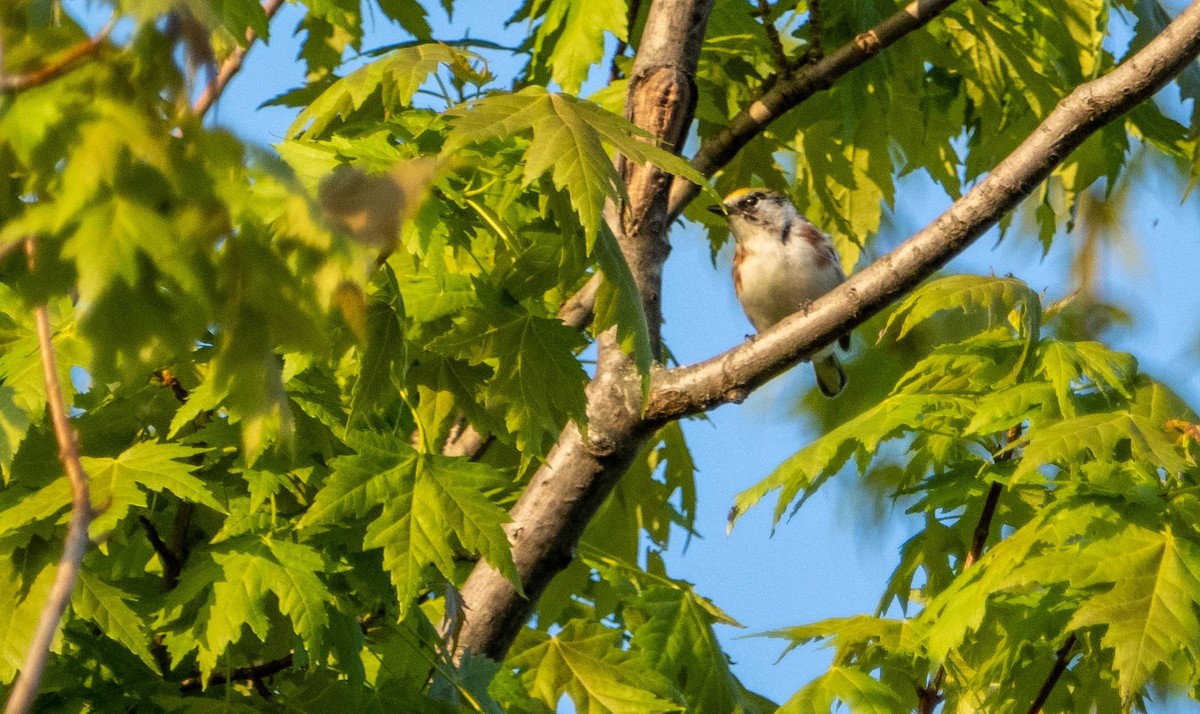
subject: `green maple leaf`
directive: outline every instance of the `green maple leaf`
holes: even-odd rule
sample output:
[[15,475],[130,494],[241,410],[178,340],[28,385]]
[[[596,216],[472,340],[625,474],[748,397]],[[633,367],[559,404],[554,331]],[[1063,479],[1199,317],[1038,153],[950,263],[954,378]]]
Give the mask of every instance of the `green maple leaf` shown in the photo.
[[816,714],[834,711],[838,701],[845,703],[850,711],[871,714],[897,714],[911,711],[911,706],[889,686],[865,673],[848,667],[835,666],[800,690],[778,710],[780,714]]
[[617,328],[617,338],[623,350],[634,355],[637,368],[643,376],[643,389],[649,389],[648,374],[654,358],[647,320],[635,281],[615,238],[606,224],[601,223],[593,253],[605,279],[596,297],[594,326],[598,333],[615,324]]
[[[582,3],[569,0],[551,0],[532,4],[528,7],[531,22],[540,17],[540,22],[530,40],[535,65],[549,64],[552,79],[570,94],[577,94],[591,67],[603,58],[605,44],[599,40],[606,32],[623,41],[627,40],[626,29],[628,24],[625,0],[602,0]],[[525,13],[520,13],[516,19],[520,19]]]
[[376,276],[376,290],[369,299],[366,311],[367,337],[359,361],[359,373],[352,392],[350,412],[346,423],[353,423],[354,419],[389,394],[395,394],[397,387],[403,385],[407,362],[407,344],[404,338],[404,304],[401,298],[395,276],[390,267],[384,264]]
[[1076,416],[1077,410],[1072,395],[1085,385],[1084,379],[1101,388],[1113,390],[1125,397],[1132,397],[1132,387],[1137,374],[1137,360],[1131,355],[1113,351],[1098,342],[1068,342],[1056,340],[1044,340],[1037,347],[1038,371],[1048,379],[1054,388],[1060,410],[1064,416]]
[[567,624],[557,636],[551,636],[527,631],[525,636],[536,641],[509,658],[508,664],[521,671],[521,678],[530,694],[550,707],[555,707],[563,693],[569,694],[580,714],[620,713],[639,714],[682,711],[683,707],[676,702],[678,695],[663,676],[645,667],[634,654],[623,650],[617,644],[618,633],[600,625],[576,620]]
[[503,306],[498,299],[481,309],[468,312],[455,332],[434,342],[433,348],[469,359],[473,363],[490,365],[495,373],[489,384],[489,394],[504,406],[506,431],[514,435],[518,450],[543,453],[548,441],[557,436],[568,420],[582,421],[586,418],[584,388],[587,378],[574,353],[585,344],[580,333],[557,320],[533,315],[519,307]]
[[0,682],[11,683],[24,662],[26,652],[32,639],[42,610],[49,596],[55,577],[55,564],[47,552],[39,559],[34,548],[25,548],[14,553],[5,551],[0,558],[0,577],[7,586],[0,588]]
[[[432,73],[444,65],[463,63],[476,55],[441,44],[420,44],[412,46],[400,48],[336,81],[299,114],[287,132],[291,136],[318,136],[335,119],[345,119],[378,92],[386,110],[408,106],[416,92]],[[392,0],[406,6],[410,0]]]
[[127,648],[153,671],[158,671],[158,665],[149,648],[151,637],[142,619],[126,602],[137,597],[107,583],[85,570],[80,572],[77,587],[72,596],[71,605],[76,615],[92,622],[106,635]]
[[153,255],[179,239],[170,222],[150,206],[121,195],[114,195],[110,199],[95,202],[77,216],[78,226],[63,245],[63,256],[74,259],[77,265],[78,285],[81,301],[85,304],[92,304],[113,280],[121,280],[131,287],[136,285],[142,273],[139,257]]
[[89,478],[93,502],[108,505],[92,523],[91,532],[96,535],[109,531],[134,508],[147,506],[144,491],[168,491],[188,502],[204,505],[220,513],[227,511],[200,479],[191,474],[198,466],[183,462],[205,450],[172,443],[140,442],[114,458],[81,457],[81,463]]
[[1132,457],[1148,464],[1153,468],[1163,468],[1169,475],[1178,473],[1188,466],[1162,424],[1142,415],[1126,411],[1090,414],[1064,420],[1032,431],[1023,439],[1024,450],[1019,464],[1010,481],[1014,484],[1034,473],[1043,465],[1054,463],[1070,470],[1093,460],[1103,461],[1117,458],[1119,452],[1128,444]]
[[1084,549],[1078,556],[1078,569],[1092,568],[1091,573],[1073,582],[1080,586],[1112,583],[1111,589],[1087,600],[1073,618],[1070,627],[1102,626],[1107,628],[1101,639],[1102,646],[1114,650],[1114,663],[1122,696],[1127,699],[1139,691],[1162,668],[1182,667],[1191,673],[1200,654],[1200,619],[1196,616],[1200,602],[1200,546],[1168,529],[1158,532],[1131,525],[1116,536]]
[[[524,178],[526,185],[549,171],[556,187],[566,190],[584,228],[590,250],[599,228],[606,199],[619,200],[624,196],[624,186],[602,144],[607,144],[639,164],[652,163],[673,174],[684,177],[703,187],[709,186],[704,177],[678,156],[648,142],[649,136],[624,119],[593,104],[567,95],[552,93],[540,87],[529,87],[512,94],[495,94],[472,104],[452,108],[446,113],[457,118],[443,151],[449,155],[463,145],[492,138],[531,133],[531,139],[525,151]],[[720,199],[709,189],[714,202]]]
[[925,413],[931,411],[938,400],[937,396],[898,394],[839,426],[786,460],[762,481],[737,495],[729,524],[773,490],[781,490],[773,520],[779,520],[799,495],[797,508],[823,484],[843,467],[852,456],[858,455],[860,469],[864,469],[880,443],[919,427]]
[[520,589],[520,581],[512,562],[509,543],[502,527],[509,519],[506,512],[486,494],[507,489],[509,482],[489,466],[465,460],[420,453],[394,437],[354,432],[348,441],[358,454],[335,459],[333,473],[300,523],[301,528],[329,527],[351,518],[360,518],[379,510],[365,529],[364,548],[383,548],[384,565],[390,572],[403,612],[414,603],[426,579],[424,570],[433,565],[444,579],[453,579],[458,545],[480,554]]
[[1022,358],[1010,374],[1009,381],[1015,381],[1028,357],[1039,340],[1042,314],[1040,297],[1023,282],[1016,279],[969,275],[956,275],[932,281],[910,294],[891,315],[884,329],[889,332],[897,324],[896,340],[902,339],[918,324],[938,313],[955,308],[969,314],[983,314],[988,329],[1007,325],[1016,330],[1026,345]]
[[719,712],[760,712],[775,711],[774,705],[746,690],[731,671],[729,659],[723,651],[712,628],[717,623],[741,627],[738,623],[707,600],[699,596],[689,587],[672,587],[660,586],[646,590],[633,607],[641,623],[633,629],[633,647],[652,669],[668,677],[683,693],[691,710]]
[[[88,476],[93,505],[103,510],[92,522],[89,531],[94,538],[113,530],[118,522],[128,516],[130,509],[147,506],[145,491],[168,491],[188,502],[205,505],[220,513],[227,512],[202,481],[190,473],[198,467],[178,460],[191,458],[205,450],[169,443],[139,442],[114,458],[81,457],[81,463]],[[71,505],[70,483],[64,474],[57,479],[20,499],[0,513],[0,535],[37,520],[54,517],[64,521],[66,511]]]
[[[338,569],[323,554],[307,545],[266,537],[243,535],[219,543],[208,549],[192,553],[176,588],[167,597],[158,625],[171,628],[164,641],[177,663],[188,652],[198,649],[198,663],[205,680],[209,678],[228,647],[241,641],[246,627],[262,642],[269,642],[272,628],[268,603],[275,602],[279,613],[290,621],[292,628],[279,636],[287,638],[298,637],[311,658],[324,657],[329,623],[328,603],[334,599],[320,576]],[[187,615],[194,611],[196,616],[189,622]]]

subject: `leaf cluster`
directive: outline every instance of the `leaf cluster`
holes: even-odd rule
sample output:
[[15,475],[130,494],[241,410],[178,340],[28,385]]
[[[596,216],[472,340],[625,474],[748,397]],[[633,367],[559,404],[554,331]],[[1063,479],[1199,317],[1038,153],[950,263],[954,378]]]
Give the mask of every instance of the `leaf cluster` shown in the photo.
[[824,708],[837,699],[857,710],[906,711],[917,707],[917,694],[941,667],[946,707],[1011,712],[1030,706],[1059,656],[1070,664],[1046,705],[1050,711],[1118,711],[1144,703],[1148,686],[1193,687],[1199,676],[1192,636],[1200,599],[1200,534],[1195,530],[1196,444],[1182,433],[1198,416],[1166,388],[1138,372],[1136,359],[1093,342],[1060,338],[1053,331],[1063,304],[1047,305],[1019,279],[964,276],[942,277],[915,291],[892,311],[880,340],[902,340],[925,321],[948,312],[966,335],[935,345],[897,381],[886,398],[811,443],[738,499],[738,514],[778,489],[777,520],[854,462],[859,475],[884,474],[891,497],[920,526],[904,546],[876,613],[800,626],[772,633],[794,646],[820,639],[835,649],[834,669],[798,692],[785,708]]

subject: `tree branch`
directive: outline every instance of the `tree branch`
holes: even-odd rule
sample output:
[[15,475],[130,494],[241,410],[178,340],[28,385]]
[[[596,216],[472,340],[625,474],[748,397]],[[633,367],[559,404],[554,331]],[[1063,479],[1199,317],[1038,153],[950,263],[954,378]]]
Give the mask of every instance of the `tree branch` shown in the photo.
[[1071,656],[1071,652],[1076,642],[1076,634],[1071,634],[1057,652],[1055,664],[1028,710],[1028,714],[1039,714],[1057,682],[1068,666]]
[[146,515],[139,515],[139,521],[147,533],[147,537],[163,568],[162,591],[166,592],[172,590],[177,584],[182,564],[181,560],[162,539],[152,521]]
[[1154,40],[1107,75],[1081,85],[1068,95],[1034,131],[982,181],[924,229],[826,295],[813,302],[807,311],[795,314],[749,341],[707,361],[654,374],[645,417],[658,424],[743,399],[747,394],[861,324],[920,283],[962,251],[1031,193],[1073,150],[1098,129],[1155,93],[1200,53],[1200,3],[1193,3]]
[[[925,25],[956,0],[916,0],[826,57],[820,49],[821,20],[819,4],[814,0],[810,4],[810,51],[801,64],[816,61],[789,77],[766,88],[763,95],[731,121],[729,126],[703,143],[690,163],[705,176],[711,176],[730,161],[748,143],[772,122],[816,93],[833,85],[836,81],[909,33]],[[668,222],[677,219],[688,203],[698,195],[699,186],[677,176],[672,183],[668,207]],[[567,301],[585,321],[584,325],[590,323],[595,294],[585,295],[582,291]]]
[[[1003,487],[1000,482],[993,482],[988,491],[978,520],[973,530],[970,548],[963,561],[963,571],[972,566],[981,557],[991,530],[991,526]],[[918,691],[919,705],[918,710],[919,714],[931,714],[942,699],[941,691],[946,674],[944,662],[940,666],[928,686]],[[1015,455],[1016,443],[1022,434],[1022,428],[1019,424],[1006,431],[1005,445],[994,458],[994,463],[999,464],[1011,461]]]
[[[227,676],[222,673],[214,673],[208,682],[209,685],[217,685],[224,684],[230,681],[251,681],[257,684],[263,679],[293,667],[294,655],[290,653],[281,658],[255,665],[236,668]],[[201,675],[195,674],[184,679],[180,684],[180,690],[184,692],[195,691],[205,687]]]
[[[1076,88],[1007,159],[936,221],[834,291],[813,303],[809,311],[788,318],[750,342],[695,366],[655,371],[644,413],[638,376],[616,350],[602,348],[595,378],[588,388],[588,423],[586,439],[575,424],[569,424],[510,514],[509,534],[515,563],[524,587],[524,597],[492,567],[481,560],[462,589],[467,615],[459,646],[501,660],[551,578],[571,561],[580,534],[650,433],[664,423],[746,397],[749,392],[870,318],[958,254],[1024,198],[1090,134],[1153,94],[1200,53],[1200,2],[1195,2],[1131,59],[1105,76]],[[663,19],[674,24],[659,35],[648,25],[638,57],[670,42],[686,45],[677,32],[704,26],[709,5],[705,1],[661,0],[651,9],[651,22],[665,5],[689,19]],[[919,24],[927,21],[926,10],[950,4],[942,0],[909,5]],[[646,265],[630,260],[635,273]]]
[[822,24],[820,0],[809,0],[809,18],[808,22],[809,48],[804,62],[818,62],[824,57],[822,35]]
[[[774,84],[762,96],[741,112],[721,131],[704,142],[690,163],[705,176],[710,176],[726,164],[748,143],[771,123],[816,93],[831,86],[835,81],[873,57],[912,31],[921,28],[956,0],[913,0],[904,8],[818,61]],[[678,217],[686,205],[699,193],[699,186],[677,177],[671,190],[669,212],[672,219]],[[820,23],[812,27],[816,39]]]
[[758,9],[751,13],[759,18],[767,37],[773,61],[776,67],[776,75],[780,77],[789,77],[794,67],[792,61],[788,58],[777,29],[771,18],[771,8],[769,0],[758,0]]
[[32,72],[19,75],[8,75],[4,73],[2,64],[0,64],[0,94],[18,92],[45,84],[65,74],[81,60],[98,53],[115,25],[115,17],[98,33],[92,37],[82,41],[70,49],[60,58],[54,62]]
[[[257,38],[257,33],[248,27],[245,33],[245,45],[237,47],[222,63],[216,75],[208,85],[193,106],[193,112],[199,116],[203,116],[219,98],[230,80],[241,68],[250,47]],[[283,4],[283,0],[266,0],[263,4],[263,10],[268,22],[272,19]]]
[[[6,714],[27,712],[35,699],[53,639],[67,607],[82,561],[88,550],[88,528],[93,518],[88,479],[80,461],[79,450],[74,432],[70,425],[58,378],[48,308],[43,303],[33,309],[46,393],[47,406],[59,449],[59,456],[71,485],[72,501],[70,520],[62,554],[48,599],[40,614],[36,629],[5,710]],[[30,270],[34,268],[35,245],[32,238],[27,238],[25,244]]]
[[[459,636],[459,652],[468,650],[501,660],[550,580],[570,563],[582,532],[652,431],[640,420],[641,386],[630,360],[616,344],[613,330],[601,336],[595,377],[588,386],[588,424],[586,438],[574,422],[568,425],[510,513],[508,532],[524,595],[485,561],[477,564],[461,590],[466,618]],[[651,5],[629,81],[625,116],[653,137],[677,148],[682,145],[695,108],[695,73],[712,0],[655,0]],[[616,164],[626,186],[628,204],[606,206],[605,217],[617,238],[641,296],[656,353],[660,342],[662,265],[669,253],[667,199],[672,177],[655,166],[641,166],[618,157]]]

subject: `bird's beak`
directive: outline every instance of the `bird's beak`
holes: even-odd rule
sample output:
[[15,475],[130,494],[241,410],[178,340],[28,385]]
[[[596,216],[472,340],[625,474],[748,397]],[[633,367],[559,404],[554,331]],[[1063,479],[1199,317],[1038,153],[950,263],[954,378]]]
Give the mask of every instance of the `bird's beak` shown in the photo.
[[720,216],[724,217],[726,213],[725,209],[723,205],[714,205],[707,207],[708,211]]

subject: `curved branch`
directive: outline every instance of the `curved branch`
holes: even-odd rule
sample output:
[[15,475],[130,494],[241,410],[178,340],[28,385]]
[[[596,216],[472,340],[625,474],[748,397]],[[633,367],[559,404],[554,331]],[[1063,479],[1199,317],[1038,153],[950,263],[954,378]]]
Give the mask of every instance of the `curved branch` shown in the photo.
[[814,304],[807,313],[794,315],[750,342],[701,364],[654,373],[644,412],[638,378],[631,366],[614,370],[613,350],[602,350],[596,378],[588,387],[588,423],[586,435],[570,423],[510,514],[509,532],[514,560],[525,590],[523,595],[490,565],[480,561],[461,590],[468,615],[459,642],[461,648],[501,660],[551,578],[569,563],[586,524],[628,466],[646,436],[663,423],[740,398],[875,314],[959,253],[1027,195],[1091,133],[1154,93],[1200,53],[1200,2],[1196,1],[1142,50],[1106,76],[1083,85],[1070,94],[1030,136],[984,180],[927,228]]
[[[245,35],[245,45],[237,47],[222,63],[216,75],[208,85],[193,106],[193,112],[199,116],[203,116],[219,98],[230,80],[241,68],[250,47],[257,38],[257,34],[254,30],[247,28]],[[283,0],[266,0],[263,5],[263,9],[267,22],[271,20],[283,4]]]
[[[33,310],[46,390],[47,405],[59,450],[59,456],[70,482],[72,494],[71,514],[63,552],[48,599],[42,610],[18,678],[6,705],[5,714],[14,714],[28,711],[36,695],[53,639],[69,601],[82,561],[88,549],[88,529],[94,514],[91,504],[88,479],[80,461],[79,451],[74,432],[70,426],[58,379],[48,309],[44,303]],[[26,250],[31,267],[33,263],[33,240],[26,238]]]
[[[956,0],[913,0],[908,5],[813,64],[792,75],[783,78],[736,116],[726,127],[703,143],[690,163],[705,176],[710,176],[730,161],[748,143],[771,123],[816,93],[831,86],[835,81],[875,56],[906,35],[922,27],[952,4]],[[671,190],[669,208],[672,219],[678,216],[686,205],[699,193],[699,186],[677,176]]]
[[19,75],[7,75],[2,72],[4,67],[0,66],[0,93],[18,92],[45,84],[65,74],[77,64],[80,60],[98,53],[117,22],[115,17],[94,36],[82,41],[70,49],[58,60],[37,70]]
[[654,374],[645,417],[659,423],[704,411],[723,403],[740,401],[746,394],[809,356],[871,317],[925,279],[966,248],[1037,187],[1067,156],[1095,131],[1155,93],[1200,53],[1200,2],[1193,2],[1149,44],[1107,75],[1079,86],[1063,99],[1039,127],[974,188],[928,226],[833,291],[814,302],[807,311],[793,315],[750,341],[704,362]]
[[[690,163],[705,176],[711,176],[736,156],[737,152],[772,122],[816,93],[833,85],[836,81],[909,33],[922,27],[956,0],[914,0],[910,4],[825,57],[820,49],[820,33],[819,4],[812,3],[810,57],[803,60],[820,59],[773,85],[758,99],[734,118],[727,127],[703,143]],[[699,186],[677,176],[672,182],[667,207],[668,221],[674,221],[699,191]],[[581,291],[568,301],[589,324],[595,295],[586,295]]]

